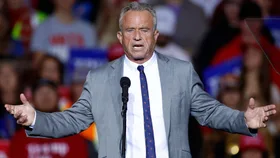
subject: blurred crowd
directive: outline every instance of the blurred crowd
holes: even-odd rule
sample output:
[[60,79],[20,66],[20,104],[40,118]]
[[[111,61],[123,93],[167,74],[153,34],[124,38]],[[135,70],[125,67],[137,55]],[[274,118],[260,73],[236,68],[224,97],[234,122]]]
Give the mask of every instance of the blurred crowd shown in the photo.
[[[13,117],[5,111],[4,104],[21,104],[19,97],[20,93],[24,93],[36,109],[45,112],[51,112],[62,111],[70,107],[80,96],[87,73],[89,69],[94,69],[96,65],[89,61],[99,59],[88,58],[88,67],[74,67],[70,74],[67,66],[72,60],[72,50],[79,50],[83,57],[88,52],[97,54],[104,53],[105,60],[109,62],[125,54],[115,35],[119,29],[118,20],[121,7],[134,0],[4,0],[0,0],[0,158],[6,158],[30,157],[34,158],[77,157],[97,157],[98,141],[98,134],[94,124],[79,135],[57,139],[41,139],[27,138],[24,132],[24,128],[17,125]],[[158,22],[157,27],[160,33],[156,47],[157,52],[182,60],[191,62],[204,83],[207,91],[225,105],[238,110],[246,110],[250,97],[255,98],[257,106],[275,103],[279,112],[280,100],[280,18],[280,0],[137,0],[153,5],[157,13]],[[190,148],[194,158],[225,158],[230,157],[253,158],[280,158],[280,112],[267,123],[267,128],[259,130],[256,138],[227,133],[199,125],[194,118],[190,117],[190,138]]]

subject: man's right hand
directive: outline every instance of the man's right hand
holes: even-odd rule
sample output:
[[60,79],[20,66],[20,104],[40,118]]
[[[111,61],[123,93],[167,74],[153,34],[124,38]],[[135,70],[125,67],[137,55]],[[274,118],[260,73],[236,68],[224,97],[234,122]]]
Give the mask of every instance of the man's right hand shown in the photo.
[[33,122],[35,117],[35,110],[27,100],[23,93],[22,95],[21,93],[20,98],[23,104],[21,105],[10,105],[6,104],[5,107],[8,112],[13,115],[14,115],[14,117],[17,121],[17,123],[24,126],[28,126],[32,125]]

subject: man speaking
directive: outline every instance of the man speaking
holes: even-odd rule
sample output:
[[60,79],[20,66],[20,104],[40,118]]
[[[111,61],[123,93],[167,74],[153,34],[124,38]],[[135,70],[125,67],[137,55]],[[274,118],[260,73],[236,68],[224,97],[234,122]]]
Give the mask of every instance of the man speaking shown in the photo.
[[78,101],[69,109],[63,112],[49,113],[45,113],[35,110],[28,102],[22,93],[20,97],[23,105],[5,105],[6,109],[16,118],[18,123],[26,127],[27,136],[36,137],[59,138],[79,133],[89,127],[91,123],[95,122],[97,127],[99,139],[99,158],[116,158],[121,157],[120,146],[122,131],[122,118],[121,114],[122,106],[122,89],[120,85],[120,79],[124,76],[128,77],[132,83],[129,89],[127,108],[126,143],[126,158],[169,158],[191,158],[188,140],[188,121],[189,115],[194,116],[200,124],[213,128],[222,130],[233,133],[237,133],[252,136],[256,135],[256,129],[264,127],[268,117],[276,113],[275,105],[269,105],[261,107],[255,107],[254,99],[250,99],[247,110],[243,112],[231,109],[215,100],[203,90],[203,86],[191,63],[182,61],[161,55],[154,50],[156,41],[159,33],[156,29],[157,21],[155,11],[147,4],[132,2],[123,8],[120,15],[119,23],[120,31],[116,34],[125,51],[125,55],[118,59],[104,66],[89,72],[84,87],[83,91]]

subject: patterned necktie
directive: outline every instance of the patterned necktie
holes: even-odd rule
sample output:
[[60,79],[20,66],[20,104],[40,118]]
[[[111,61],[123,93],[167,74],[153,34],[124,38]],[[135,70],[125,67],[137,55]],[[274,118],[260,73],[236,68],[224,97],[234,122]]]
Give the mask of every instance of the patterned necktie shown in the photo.
[[144,71],[144,67],[141,65],[137,67],[137,68],[140,73],[140,78],[142,97],[143,106],[144,122],[145,137],[146,151],[146,158],[156,158],[155,146],[153,128],[152,121],[151,117],[150,108],[149,98],[147,82],[146,77]]

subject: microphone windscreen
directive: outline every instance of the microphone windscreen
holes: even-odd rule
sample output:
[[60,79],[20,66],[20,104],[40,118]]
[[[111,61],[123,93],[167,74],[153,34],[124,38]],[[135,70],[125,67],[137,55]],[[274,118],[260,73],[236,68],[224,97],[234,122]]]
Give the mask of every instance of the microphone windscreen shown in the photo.
[[130,87],[131,83],[129,78],[127,77],[122,77],[120,81],[120,86],[122,87],[126,87],[124,86]]

